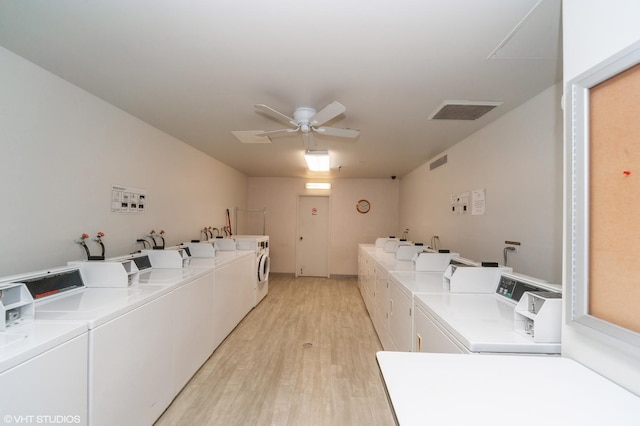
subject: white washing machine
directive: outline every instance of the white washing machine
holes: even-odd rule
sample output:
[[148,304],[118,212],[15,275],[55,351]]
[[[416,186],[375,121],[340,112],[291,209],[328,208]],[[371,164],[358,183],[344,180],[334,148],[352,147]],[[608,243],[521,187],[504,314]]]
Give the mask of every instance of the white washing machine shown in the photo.
[[210,339],[215,349],[237,325],[256,305],[256,279],[254,274],[256,258],[254,250],[236,250],[234,240],[234,250],[217,250],[214,258],[192,258],[190,264],[186,269],[197,269],[208,268],[213,270],[214,276],[212,313],[213,321],[213,328]]
[[173,299],[169,296],[172,288],[167,285],[137,285],[124,288],[86,288],[77,267],[59,268],[51,274],[38,274],[23,281],[38,300],[35,309],[36,321],[81,322],[88,328],[88,364],[86,368],[88,375],[88,420],[91,425],[134,424],[152,424],[174,397],[172,383],[172,316],[166,312],[173,312]]
[[[13,323],[0,332],[0,414],[4,424],[17,423],[46,423],[87,424],[87,350],[88,340],[86,323],[78,322],[54,322],[34,320],[32,313],[27,313],[29,320],[22,318],[20,323]],[[12,292],[0,283],[0,301],[4,307],[21,304]],[[20,278],[8,282],[21,282]]]
[[254,268],[256,280],[255,291],[255,306],[268,294],[268,281],[270,269],[269,244],[269,236],[245,235],[234,236],[236,243],[237,250],[250,250],[256,253]]
[[[504,273],[494,293],[486,294],[445,293],[441,294],[416,294],[414,299],[416,312],[415,328],[422,338],[422,352],[448,353],[547,354],[559,355],[561,351],[560,339],[554,342],[537,342],[525,333],[517,331],[514,316],[517,303],[526,292],[552,292],[559,296],[561,292],[561,287],[517,274],[508,274]],[[561,327],[561,321],[559,317],[552,326]]]

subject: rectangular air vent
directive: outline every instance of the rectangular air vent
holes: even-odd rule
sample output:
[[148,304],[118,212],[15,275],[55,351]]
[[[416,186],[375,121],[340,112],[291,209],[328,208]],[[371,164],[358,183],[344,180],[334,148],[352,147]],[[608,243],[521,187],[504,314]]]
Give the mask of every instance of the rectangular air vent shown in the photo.
[[430,163],[430,170],[433,170],[447,163],[447,155],[445,155]]
[[474,120],[478,119],[496,107],[501,105],[503,102],[481,101],[446,101],[436,109],[436,111],[428,118],[432,120]]
[[256,136],[257,134],[265,132],[261,130],[255,131],[234,131],[230,132],[241,142],[251,144],[268,143],[272,143],[271,139],[266,136]]

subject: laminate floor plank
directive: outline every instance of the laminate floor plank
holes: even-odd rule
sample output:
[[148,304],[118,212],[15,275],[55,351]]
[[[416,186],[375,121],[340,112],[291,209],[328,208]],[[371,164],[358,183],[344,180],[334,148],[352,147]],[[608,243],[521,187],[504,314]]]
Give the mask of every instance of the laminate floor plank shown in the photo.
[[355,277],[324,278],[298,277],[271,273],[268,296],[253,309],[223,342],[180,393],[157,422],[156,426],[179,425],[287,425],[291,426],[364,425],[394,425],[375,357],[381,346],[360,295]]

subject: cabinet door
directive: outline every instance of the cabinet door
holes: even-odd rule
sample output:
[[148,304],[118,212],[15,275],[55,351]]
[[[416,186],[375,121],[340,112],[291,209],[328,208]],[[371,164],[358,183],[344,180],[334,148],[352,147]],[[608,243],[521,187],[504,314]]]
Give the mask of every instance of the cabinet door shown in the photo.
[[174,352],[173,366],[174,384],[174,396],[178,393],[207,359],[214,350],[213,327],[213,312],[212,307],[214,287],[214,275],[213,271],[180,287],[173,292],[174,306],[173,312],[174,316],[173,344]]
[[415,332],[414,351],[418,352],[441,353],[469,353],[442,331],[430,315],[418,307],[415,310],[414,316]]
[[413,322],[412,313],[412,298],[402,291],[399,284],[392,280],[388,280],[389,292],[389,321],[388,321],[390,336],[394,343],[396,350],[401,351],[412,351],[412,326]]
[[150,425],[159,417],[173,398],[172,373],[173,339],[172,292],[148,303],[89,332],[89,412],[91,426],[107,425]]

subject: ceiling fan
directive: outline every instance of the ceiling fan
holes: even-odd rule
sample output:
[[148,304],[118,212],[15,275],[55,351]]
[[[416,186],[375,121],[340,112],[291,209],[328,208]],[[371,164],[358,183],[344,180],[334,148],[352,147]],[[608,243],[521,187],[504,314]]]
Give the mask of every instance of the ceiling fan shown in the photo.
[[259,111],[279,120],[286,122],[292,126],[292,128],[256,133],[256,136],[270,137],[290,136],[294,134],[301,134],[307,150],[314,148],[315,143],[312,137],[313,133],[330,136],[346,138],[356,138],[359,134],[359,130],[344,128],[325,127],[322,125],[346,111],[346,108],[335,100],[317,112],[314,108],[306,107],[300,107],[295,109],[292,118],[264,104],[256,104],[255,108]]

